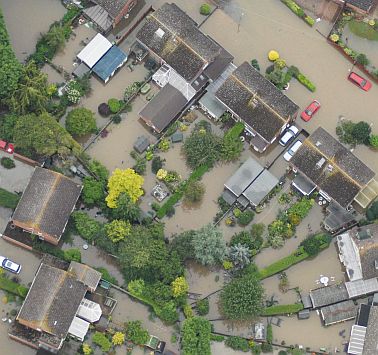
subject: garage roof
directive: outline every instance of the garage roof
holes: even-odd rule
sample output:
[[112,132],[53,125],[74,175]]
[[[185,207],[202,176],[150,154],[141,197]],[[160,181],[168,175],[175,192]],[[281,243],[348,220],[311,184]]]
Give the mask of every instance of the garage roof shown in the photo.
[[81,51],[77,56],[79,59],[91,68],[97,63],[108,50],[112,47],[112,43],[108,40],[101,34],[97,34]]
[[102,80],[106,82],[112,75],[114,71],[125,63],[127,59],[127,55],[120,49],[116,46],[114,46],[104,54],[101,59],[97,62],[93,68],[93,70]]

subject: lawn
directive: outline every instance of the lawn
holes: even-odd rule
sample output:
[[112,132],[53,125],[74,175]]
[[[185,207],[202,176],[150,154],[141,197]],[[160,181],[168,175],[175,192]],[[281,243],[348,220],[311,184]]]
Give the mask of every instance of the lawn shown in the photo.
[[350,21],[349,22],[349,27],[351,31],[352,32],[356,35],[363,38],[370,40],[378,41],[378,31],[372,26],[367,23],[360,21],[352,20]]
[[0,206],[8,208],[15,209],[17,205],[19,200],[19,196],[4,189],[0,188]]

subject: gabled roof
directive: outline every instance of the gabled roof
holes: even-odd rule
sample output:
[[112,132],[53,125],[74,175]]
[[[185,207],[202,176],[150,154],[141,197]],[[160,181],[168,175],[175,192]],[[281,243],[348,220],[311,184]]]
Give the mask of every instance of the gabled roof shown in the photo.
[[99,5],[105,9],[114,20],[118,15],[119,15],[121,11],[130,0],[90,0],[93,2]]
[[74,276],[91,290],[95,290],[101,278],[102,274],[98,271],[92,268],[87,265],[79,263],[75,261],[71,261],[68,271],[70,273]]
[[91,20],[97,24],[103,32],[107,32],[112,26],[113,21],[109,14],[103,7],[99,5],[95,5],[88,8],[85,8],[83,11]]
[[216,57],[220,52],[220,47],[211,39],[199,30],[196,22],[192,19],[176,5],[165,3],[156,11],[148,17],[145,25],[141,28],[137,34],[137,39],[160,57],[188,82],[192,81],[206,64],[213,62]]
[[270,142],[288,122],[295,114],[298,110],[298,106],[286,96],[247,62],[246,61],[233,72],[216,93],[216,97],[267,141]]
[[38,271],[19,313],[17,319],[20,323],[30,328],[48,333],[64,339],[75,316],[81,302],[87,290],[86,286],[71,275],[65,271],[42,263]]
[[311,136],[307,138],[291,159],[291,164],[312,181],[322,190],[326,193],[343,207],[347,207],[353,200],[358,193],[376,174],[327,132],[323,128],[319,127]]
[[69,217],[74,207],[81,192],[82,186],[61,174],[44,168],[36,167],[28,185],[25,190],[12,217],[14,224],[21,223],[23,228],[27,228],[32,230],[36,233],[47,234],[59,240],[64,230]]

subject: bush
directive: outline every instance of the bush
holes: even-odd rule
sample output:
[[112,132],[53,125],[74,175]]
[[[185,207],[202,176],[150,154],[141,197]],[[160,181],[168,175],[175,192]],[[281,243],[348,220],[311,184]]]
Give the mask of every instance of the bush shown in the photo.
[[307,15],[304,17],[305,22],[311,26],[311,27],[315,24],[315,20],[311,17]]
[[151,168],[152,173],[156,174],[161,168],[163,168],[165,160],[158,156],[156,156],[152,159]]
[[115,114],[119,112],[122,106],[122,101],[119,100],[114,98],[112,98],[108,100],[108,106],[111,112]]
[[192,203],[196,203],[201,201],[205,192],[205,185],[202,183],[198,181],[190,181],[187,185],[187,186],[184,193],[184,200],[185,202],[190,204]]
[[274,50],[271,50],[270,52],[269,50],[268,57],[269,60],[274,62],[275,61],[280,57],[278,52]]
[[0,206],[7,208],[15,209],[17,206],[18,202],[20,198],[17,194],[12,193],[2,188],[0,188]]
[[108,104],[105,103],[101,103],[98,107],[98,112],[101,116],[106,117],[108,117],[111,113],[110,109],[108,105]]
[[254,216],[254,212],[251,210],[247,210],[242,212],[241,212],[239,216],[237,218],[240,225],[245,226],[247,225],[253,220]]
[[249,347],[248,340],[247,340],[244,338],[236,336],[231,336],[227,338],[225,342],[225,345],[235,350],[239,350],[244,352],[248,352],[249,351]]
[[114,115],[112,119],[113,123],[118,124],[122,121],[122,117],[118,114]]
[[325,234],[318,234],[320,235],[311,236],[307,238],[303,241],[301,242],[300,246],[303,246],[303,250],[310,256],[314,256],[318,254],[324,247],[324,245],[329,245],[331,241],[331,237],[329,235]]
[[73,135],[79,136],[79,137],[90,133],[94,133],[97,129],[96,122],[93,112],[83,107],[74,109],[68,113],[65,124],[68,132]]
[[92,338],[93,343],[94,343],[100,346],[102,351],[104,352],[108,352],[110,349],[112,345],[111,341],[107,338],[105,334],[99,332],[95,332],[95,333]]
[[261,345],[261,349],[263,353],[271,353],[273,350],[273,346],[271,344],[267,343],[262,343]]
[[0,162],[3,167],[7,169],[11,169],[15,167],[15,161],[10,158],[6,157],[2,157]]
[[101,223],[93,219],[87,214],[84,212],[76,211],[71,214],[75,223],[75,227],[79,235],[84,239],[90,242],[96,239],[102,231],[102,227]]
[[251,66],[257,70],[258,71],[260,71],[260,67],[257,59],[252,59],[251,62]]
[[378,135],[372,134],[370,137],[369,142],[370,146],[375,149],[378,149]]
[[297,304],[279,305],[275,305],[266,308],[262,311],[261,316],[286,315],[289,314],[297,313],[302,310],[303,310],[303,306],[302,302]]
[[201,299],[196,301],[196,305],[197,313],[201,316],[207,315],[209,312],[209,301],[206,297],[205,299]]
[[210,335],[210,339],[211,341],[222,342],[225,340],[225,336],[216,334],[211,333],[213,334]]
[[[262,235],[263,231],[263,229],[260,234],[260,231],[259,231],[253,235],[249,232],[245,231],[240,232],[232,236],[230,243],[230,246],[234,246],[239,244],[244,245],[248,247],[250,251],[254,251],[252,250],[258,251],[262,247],[263,241]],[[254,226],[259,226],[262,224],[256,224],[252,226],[253,230],[259,228]]]
[[199,317],[192,317],[187,319],[183,322],[182,331],[182,354],[185,355],[201,354],[202,355],[211,355],[210,345],[211,325],[209,321],[203,318]]
[[81,254],[80,250],[76,248],[72,248],[64,251],[64,260],[68,262],[75,261],[80,263],[81,261]]
[[206,16],[208,16],[211,12],[211,6],[208,4],[204,4],[200,6],[200,14]]
[[296,74],[296,79],[303,85],[308,88],[311,92],[315,92],[316,90],[316,86],[308,79],[301,73],[300,72],[297,76]]

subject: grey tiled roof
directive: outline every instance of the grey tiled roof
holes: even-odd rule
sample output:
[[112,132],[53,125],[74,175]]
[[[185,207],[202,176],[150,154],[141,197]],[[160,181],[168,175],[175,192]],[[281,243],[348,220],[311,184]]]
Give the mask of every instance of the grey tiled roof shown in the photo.
[[82,187],[70,179],[60,174],[50,170],[37,167],[34,172],[29,183],[20,200],[12,218],[15,223],[17,222],[21,223],[28,228],[33,229],[35,233],[46,233],[54,237],[58,240],[62,234],[66,224],[80,194]]
[[[156,11],[148,17],[145,25],[141,28],[137,34],[137,39],[160,57],[180,74],[186,81],[192,81],[200,71],[204,67],[206,63],[211,63],[217,57],[220,52],[220,47],[212,40],[198,29],[197,24],[184,12],[177,6],[177,5],[165,3]],[[157,31],[163,33],[160,37]]]
[[101,273],[98,271],[92,268],[87,265],[83,264],[73,261],[72,260],[68,269],[68,272],[75,276],[77,280],[81,281],[85,285],[94,290],[97,286],[101,278]]
[[298,106],[288,98],[278,89],[251,66],[246,61],[242,65],[237,68],[217,91],[216,97],[228,107],[260,135],[269,142],[278,134],[280,130],[298,110]]
[[358,310],[358,306],[353,303],[355,302],[348,300],[336,304],[324,307],[320,309],[325,325],[329,325],[343,321],[355,318]]
[[337,303],[344,301],[349,299],[349,297],[346,287],[344,283],[340,284],[336,284],[325,287],[323,287],[310,291],[310,296],[313,306],[313,308],[317,308]]
[[63,338],[66,336],[70,325],[87,290],[86,286],[71,275],[65,271],[42,263],[33,282],[17,318],[19,322],[33,329],[39,329],[50,334]]
[[99,5],[105,9],[113,19],[116,18],[124,7],[130,0],[90,0],[93,2]]
[[377,0],[347,0],[347,4],[348,3],[365,11],[369,11],[372,6],[377,3]]

